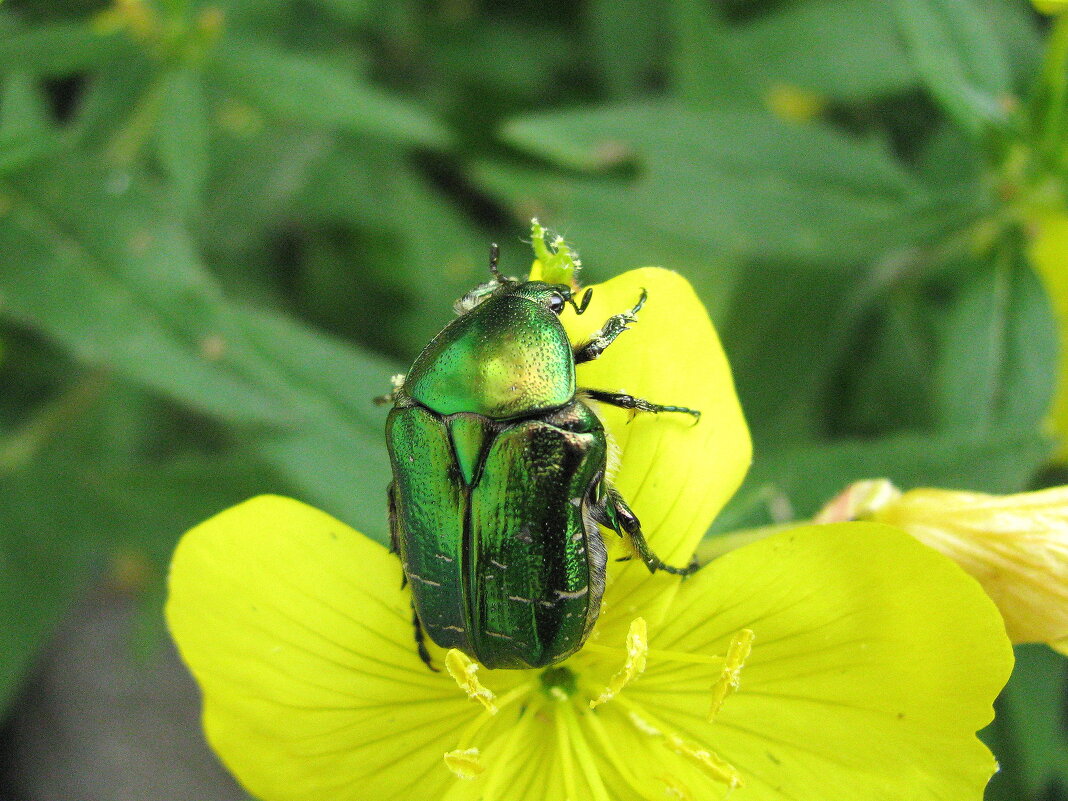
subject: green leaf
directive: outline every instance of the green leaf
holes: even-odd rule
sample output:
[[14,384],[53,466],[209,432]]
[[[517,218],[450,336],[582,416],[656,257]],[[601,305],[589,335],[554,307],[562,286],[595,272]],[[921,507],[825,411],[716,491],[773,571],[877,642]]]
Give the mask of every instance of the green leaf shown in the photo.
[[235,311],[248,341],[270,363],[281,385],[280,390],[304,411],[302,425],[258,434],[249,443],[302,497],[383,543],[387,541],[385,490],[391,476],[384,438],[386,408],[374,405],[373,398],[390,391],[389,377],[398,372],[397,365],[366,356],[277,314],[239,307]]
[[883,436],[896,431],[917,431],[931,426],[931,365],[934,349],[930,332],[930,312],[925,298],[915,291],[897,290],[877,298],[865,319],[858,324],[852,348],[837,367],[844,372],[832,396],[832,401],[844,408],[836,416],[841,418],[835,429]]
[[80,591],[91,578],[90,569],[99,559],[98,505],[95,498],[67,461],[50,459],[33,463],[16,472],[0,474],[0,713],[11,702],[40,647]]
[[675,0],[676,57],[675,70],[677,92],[686,102],[697,107],[718,108],[725,102],[765,102],[770,91],[782,87],[801,89],[821,97],[842,102],[866,101],[909,90],[918,79],[902,46],[890,7],[865,0],[806,0],[776,5],[744,23],[727,24],[715,11],[715,5],[691,0]]
[[1031,644],[1016,647],[1016,664],[1010,681],[1000,699],[998,715],[1006,718],[1002,721],[1014,753],[1014,775],[1019,778],[1030,795],[1038,799],[1055,781],[1068,785],[1068,732],[1064,720],[1064,710],[1068,700],[1068,664],[1062,656],[1044,645]]
[[736,108],[756,105],[760,100],[764,77],[757,60],[749,57],[732,27],[728,25],[715,5],[696,0],[671,0],[672,24],[675,43],[671,51],[672,94],[682,103],[694,108],[711,108],[721,104]]
[[87,25],[62,22],[39,23],[30,28],[21,28],[7,19],[0,19],[0,74],[22,72],[48,77],[63,77],[97,68],[119,57],[130,48],[129,41],[119,34],[98,34]]
[[155,151],[163,167],[174,186],[177,200],[182,208],[196,208],[200,203],[209,168],[209,152],[210,124],[208,103],[199,71],[179,69],[167,74],[162,80],[159,109],[154,132]]
[[1002,45],[987,20],[970,0],[894,0],[894,10],[914,64],[932,97],[958,126],[976,136],[992,124],[1001,124],[1007,116],[1006,99],[1011,88],[1011,75],[1008,59]]
[[61,147],[61,143],[56,137],[25,133],[6,134],[0,130],[0,176],[21,170],[55,155]]
[[3,80],[0,95],[0,134],[14,135],[19,134],[42,136],[49,136],[55,127],[46,101],[35,80],[25,73],[12,73]]
[[351,72],[318,57],[290,52],[262,43],[229,36],[214,54],[213,69],[232,93],[244,98],[263,113],[281,120],[369,135],[395,141],[438,149],[449,146],[451,138],[449,131],[435,118],[415,105],[374,87]]
[[38,329],[86,363],[106,365],[135,382],[226,422],[257,428],[248,443],[266,455],[271,465],[316,503],[375,537],[385,538],[384,495],[389,470],[382,439],[385,411],[374,407],[370,399],[389,390],[388,379],[398,368],[308,330],[285,318],[230,303],[203,270],[168,206],[137,182],[116,184],[116,177],[65,164],[23,176],[3,189],[13,206],[0,221],[0,250],[13,255],[12,268],[0,273],[1,311]]
[[228,327],[219,291],[202,271],[185,232],[178,227],[156,197],[142,189],[128,173],[108,173],[80,164],[78,159],[20,173],[0,188],[8,209],[0,219],[0,248],[9,260],[0,275],[0,312],[35,326],[88,364],[107,364],[145,386],[175,397],[205,412],[236,422],[277,424],[294,419],[294,412],[276,399],[264,398],[247,380],[213,357],[212,348],[225,337]]
[[[714,317],[730,362],[740,398],[759,452],[786,442],[810,441],[826,430],[826,389],[837,366],[837,359],[852,328],[848,323],[860,296],[867,291],[868,279],[864,272],[824,272],[781,266],[766,266],[742,271],[734,284],[726,311]],[[690,277],[691,267],[683,272]]]
[[590,56],[596,59],[613,98],[629,96],[646,88],[651,77],[662,64],[664,53],[663,43],[668,32],[665,22],[666,0],[594,0],[586,5],[589,33],[598,46],[591,48]]
[[13,73],[4,79],[0,96],[0,175],[20,169],[55,154],[60,146],[49,112],[34,80],[24,73]]
[[892,11],[885,3],[873,3],[868,0],[808,0],[786,4],[738,29],[738,45],[760,68],[768,84],[795,86],[838,101],[849,102],[868,100],[906,91],[916,84],[917,76],[909,62],[895,27]]
[[[356,228],[350,238],[323,234],[311,240],[303,285],[307,297],[336,331],[346,320],[359,323],[366,337],[381,351],[413,357],[452,317],[451,303],[486,278],[490,235],[481,231],[394,147],[365,142],[357,147],[342,147],[325,156],[316,166],[298,201],[310,224],[329,232]],[[502,266],[512,274],[520,274],[530,267],[530,248],[517,242],[514,238],[502,237]],[[349,299],[359,296],[366,302],[354,305]],[[357,259],[362,267],[358,272],[350,267]]]
[[996,263],[973,263],[944,319],[934,377],[934,396],[937,421],[940,427],[981,431],[1001,425],[1037,428],[1046,414],[1053,395],[1058,349],[1056,320],[1041,280],[1026,263],[1005,258]]
[[926,194],[881,145],[849,137],[819,123],[789,125],[760,112],[691,111],[669,104],[644,104],[529,116],[509,122],[501,133],[508,142],[529,153],[568,168],[589,171],[618,166],[621,161],[634,165],[634,175],[574,176],[502,165],[481,165],[476,177],[529,218],[532,207],[580,242],[597,242],[614,237],[631,248],[645,237],[660,243],[659,252],[677,241],[708,262],[709,254],[777,262],[800,262],[825,269],[841,269],[912,241],[944,223],[937,209],[929,208]]

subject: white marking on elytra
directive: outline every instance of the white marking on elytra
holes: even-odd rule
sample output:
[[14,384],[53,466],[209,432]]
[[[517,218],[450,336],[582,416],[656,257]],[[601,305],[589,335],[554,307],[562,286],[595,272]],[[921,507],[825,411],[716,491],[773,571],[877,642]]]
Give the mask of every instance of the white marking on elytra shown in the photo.
[[555,590],[554,592],[558,598],[572,600],[581,598],[588,594],[589,588],[590,587],[586,586],[576,591],[569,591]]
[[417,581],[423,584],[431,586],[438,587],[443,585],[439,582],[425,578],[417,574],[413,573],[409,573],[409,579]]

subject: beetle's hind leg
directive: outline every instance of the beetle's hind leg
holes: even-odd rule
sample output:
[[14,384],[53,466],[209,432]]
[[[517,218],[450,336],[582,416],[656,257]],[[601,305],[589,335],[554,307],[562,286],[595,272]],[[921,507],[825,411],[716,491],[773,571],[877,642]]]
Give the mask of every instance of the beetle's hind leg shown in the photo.
[[659,571],[682,576],[687,576],[695,572],[699,566],[695,560],[685,567],[672,566],[662,561],[650,548],[643,534],[639,520],[616,489],[606,483],[604,493],[600,502],[591,509],[594,519],[599,523],[616,531],[621,536],[628,535],[635,551],[652,574]]
[[596,359],[623,331],[627,330],[629,324],[636,322],[638,313],[644,305],[648,296],[646,290],[642,289],[638,302],[629,311],[614,315],[608,318],[600,330],[595,333],[585,342],[575,347],[573,351],[575,364],[579,364]]
[[632,414],[640,411],[653,413],[670,412],[684,413],[693,416],[696,422],[701,417],[701,412],[687,407],[657,404],[630,395],[583,388],[581,392],[586,396],[593,400],[626,409],[632,410]]
[[[391,482],[387,490],[388,500],[388,516],[390,535],[390,544],[389,549],[391,553],[396,554],[400,559],[399,535],[399,524],[397,508],[395,483]],[[402,563],[402,573],[401,590],[407,585],[407,576]]]
[[[439,668],[435,667],[425,643],[425,635],[413,600],[411,604],[414,639],[419,657],[429,669],[435,672],[440,672]],[[397,511],[395,483],[391,482],[388,489],[390,541],[390,551],[400,557],[399,540],[399,528]],[[407,576],[402,568],[402,577],[401,590],[407,585]]]
[[430,670],[434,672],[440,672],[440,669],[434,665],[431,657],[425,643],[425,636],[421,622],[413,602],[412,605],[412,620],[414,631],[414,637],[419,657]]

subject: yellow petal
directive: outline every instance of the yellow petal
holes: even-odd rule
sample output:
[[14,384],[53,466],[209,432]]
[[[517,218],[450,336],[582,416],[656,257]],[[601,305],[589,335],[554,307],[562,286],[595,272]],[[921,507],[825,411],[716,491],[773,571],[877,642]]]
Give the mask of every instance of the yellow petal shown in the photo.
[[[325,514],[292,500],[265,495],[230,509],[194,528],[183,537],[172,563],[166,612],[171,632],[204,694],[204,723],[209,740],[226,765],[253,795],[266,801],[357,801],[440,797],[456,780],[443,761],[443,755],[457,747],[458,730],[480,713],[446,673],[432,673],[417,657],[412,634],[409,595],[401,589],[400,563],[382,547]],[[496,672],[497,686],[508,686],[508,672]],[[441,649],[433,650],[439,667],[443,664]]]
[[[1035,236],[1030,245],[1029,256],[1032,264],[1043,280],[1052,303],[1059,330],[1060,351],[1055,395],[1051,412],[1052,426],[1059,441],[1058,459],[1068,462],[1068,213],[1048,213],[1036,222]],[[1047,13],[1052,13],[1057,3],[1047,3]]]
[[631,415],[628,411],[602,404],[595,405],[620,452],[620,466],[611,480],[640,519],[650,546],[663,561],[685,566],[712,520],[738,487],[751,461],[751,443],[726,358],[706,310],[687,281],[676,273],[655,267],[631,270],[593,288],[593,301],[581,317],[568,307],[561,318],[573,342],[585,342],[612,315],[630,310],[645,289],[649,298],[632,325],[597,360],[578,366],[578,386],[630,394],[659,404],[691,407],[703,413],[696,425],[689,415],[674,413]]
[[1046,642],[1068,637],[1068,486],[1007,496],[929,489],[912,490],[872,512],[871,519],[898,526],[922,542],[952,558],[981,583],[1002,612],[1009,635],[1014,642]]
[[1037,10],[1045,14],[1052,15],[1061,14],[1068,10],[1068,0],[1032,0],[1033,4]]
[[[792,529],[724,555],[685,582],[660,630],[650,627],[649,666],[642,680],[627,689],[626,698],[650,711],[685,740],[702,744],[737,770],[741,783],[731,801],[793,801],[818,797],[822,801],[937,801],[979,801],[996,763],[974,734],[992,719],[992,702],[1009,675],[1013,658],[998,612],[976,582],[947,559],[893,527],[871,523],[845,523]],[[725,655],[733,636],[746,629],[753,631],[753,647],[738,675],[738,690],[725,700],[713,724],[706,717],[710,681],[717,673],[712,666],[657,658],[665,652]],[[688,776],[694,798],[721,798],[724,787],[713,782],[697,787]]]

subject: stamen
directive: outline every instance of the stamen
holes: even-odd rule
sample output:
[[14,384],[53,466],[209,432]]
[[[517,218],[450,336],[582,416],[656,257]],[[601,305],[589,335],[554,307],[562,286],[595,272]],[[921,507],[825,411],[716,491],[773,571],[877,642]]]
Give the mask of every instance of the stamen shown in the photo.
[[[456,749],[445,753],[444,757],[446,765],[457,777],[467,780],[474,779],[484,771],[485,767],[481,760],[481,754],[479,749],[470,745],[484,727],[494,719],[491,715],[479,714],[462,732]],[[505,708],[533,692],[534,686],[528,682],[514,688],[499,698],[496,705],[497,710]]]
[[682,737],[651,715],[639,705],[628,699],[620,697],[619,702],[629,713],[629,718],[638,730],[653,737],[660,738],[668,749],[692,762],[713,780],[728,785],[728,794],[744,784],[740,774],[731,764],[712,751]]
[[446,669],[459,686],[471,699],[481,703],[489,714],[494,715],[498,713],[498,708],[494,702],[496,698],[494,693],[480,683],[476,674],[480,666],[460,651],[454,648],[448,651],[445,658]]
[[755,638],[754,631],[747,629],[743,629],[734,634],[728,647],[727,653],[721,674],[712,687],[712,699],[708,717],[708,721],[713,721],[720,710],[725,700],[739,688],[741,671],[752,650],[752,645]]
[[665,742],[672,751],[688,759],[714,780],[726,784],[730,790],[742,786],[743,782],[736,769],[725,760],[713,752],[684,739],[678,735],[673,733],[666,735]]
[[692,796],[689,791],[683,784],[673,777],[669,776],[661,776],[657,777],[665,784],[665,794],[670,798],[679,799],[679,801],[692,801]]
[[631,624],[626,640],[627,655],[623,667],[610,680],[607,686],[596,699],[590,701],[589,708],[593,709],[615,697],[625,686],[636,679],[646,668],[648,649],[648,638],[646,621],[641,617],[637,617]]
[[479,748],[469,748],[467,749],[457,749],[444,754],[444,761],[449,770],[460,779],[467,780],[473,780],[484,772],[486,766],[482,763]]
[[642,733],[652,737],[657,737],[662,736],[662,732],[643,718],[635,710],[629,710],[628,717],[632,724]]

